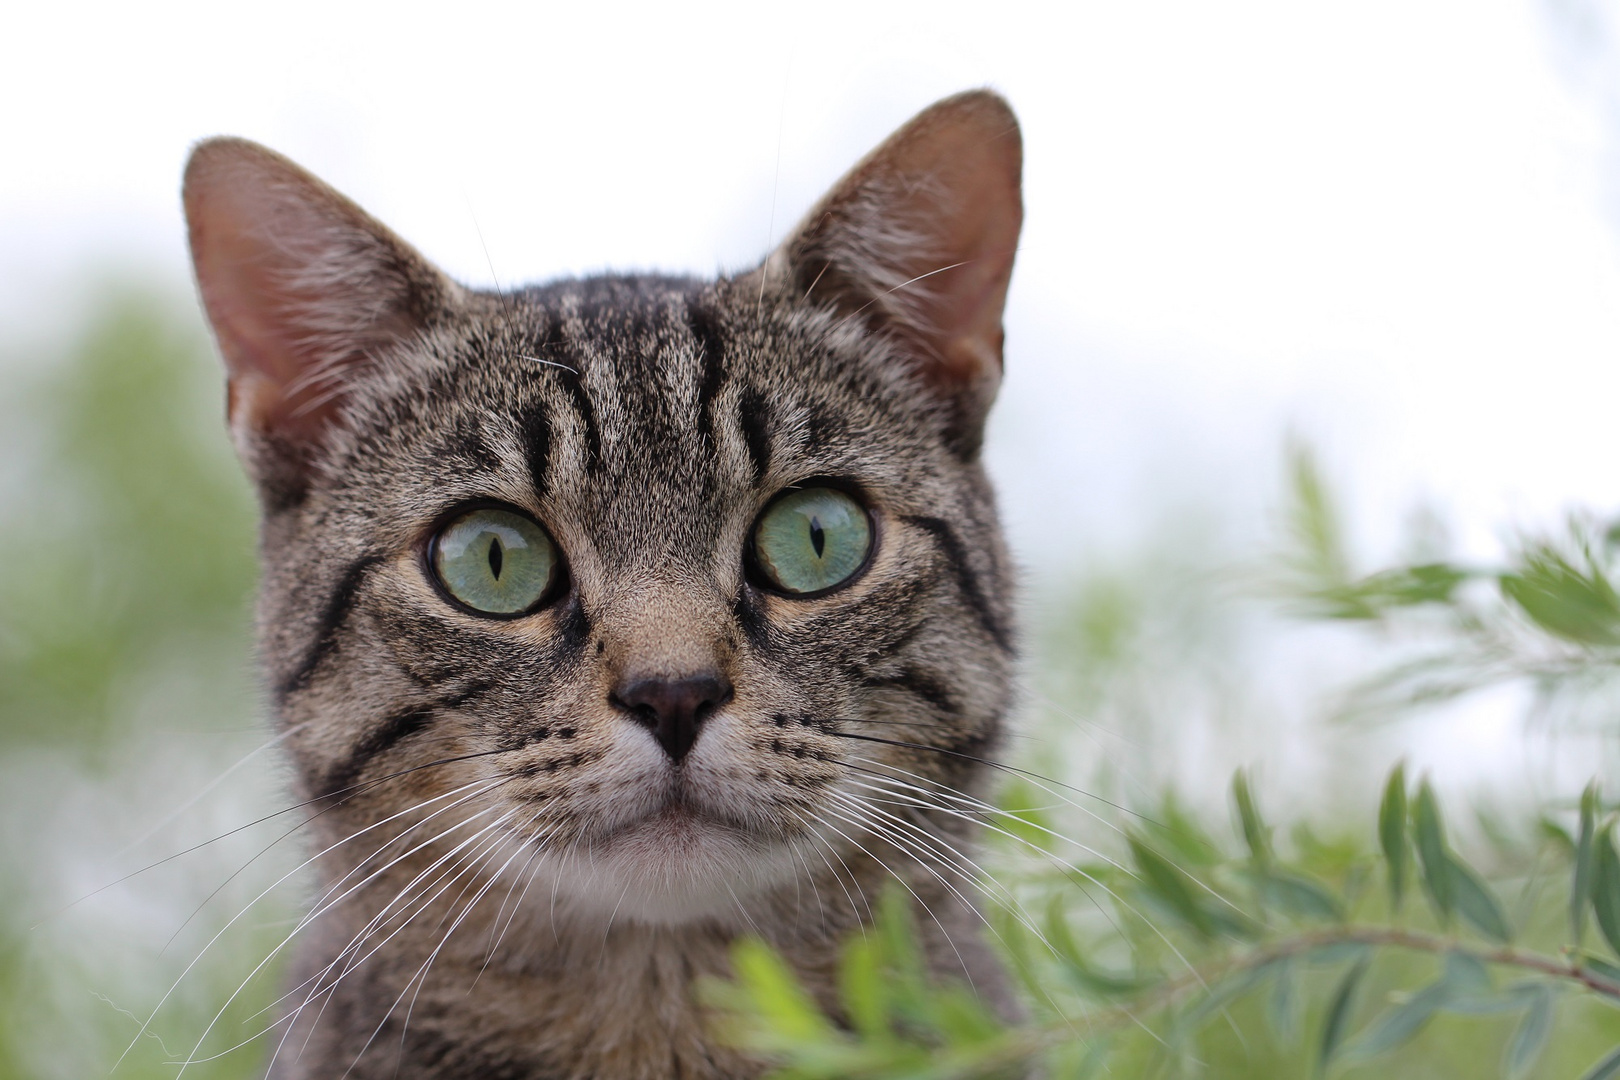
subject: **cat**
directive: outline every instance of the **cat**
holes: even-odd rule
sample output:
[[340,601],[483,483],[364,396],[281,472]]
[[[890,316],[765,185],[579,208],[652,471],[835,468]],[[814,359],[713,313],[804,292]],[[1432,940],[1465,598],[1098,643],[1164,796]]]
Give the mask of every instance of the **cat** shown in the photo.
[[995,93],[973,90],[928,107],[854,167],[757,268],[716,280],[612,274],[495,293],[461,287],[339,193],[272,150],[232,137],[200,142],[186,167],[183,198],[198,289],[228,373],[227,426],[262,505],[259,646],[271,709],[305,801],[316,885],[310,913],[294,934],[287,1013],[271,1034],[270,1077],[528,1080],[757,1077],[767,1064],[717,1038],[693,984],[728,972],[731,943],[748,933],[771,943],[834,1014],[837,944],[870,921],[876,895],[897,878],[913,898],[930,969],[965,982],[1006,1016],[1017,1011],[973,900],[975,815],[1014,695],[1013,579],[979,451],[1002,369],[1003,309],[1022,221],[1021,138],[1013,112]]

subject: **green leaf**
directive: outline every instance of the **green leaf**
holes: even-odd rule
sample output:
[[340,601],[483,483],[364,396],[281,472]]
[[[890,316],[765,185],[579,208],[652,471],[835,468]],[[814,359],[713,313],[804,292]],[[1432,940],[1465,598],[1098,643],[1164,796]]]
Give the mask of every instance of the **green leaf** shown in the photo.
[[1594,859],[1592,889],[1592,902],[1600,930],[1611,948],[1620,955],[1620,856],[1616,852],[1613,836],[1613,822],[1603,827],[1594,839]]
[[1416,992],[1403,1003],[1384,1013],[1354,1045],[1352,1055],[1359,1060],[1371,1058],[1400,1046],[1414,1036],[1450,1000],[1452,989],[1446,979],[1442,978]]
[[1270,976],[1270,968],[1279,961],[1272,961],[1250,969],[1233,972],[1207,988],[1178,1019],[1170,1040],[1175,1041],[1188,1035],[1207,1019],[1250,991]]
[[1577,846],[1575,838],[1563,825],[1547,816],[1538,817],[1536,828],[1541,837],[1557,849],[1559,854],[1568,858],[1573,862],[1577,853]]
[[1400,763],[1392,770],[1386,783],[1379,813],[1379,840],[1387,866],[1392,910],[1399,910],[1402,903],[1410,848],[1407,838],[1407,791],[1404,763]]
[[1620,986],[1620,968],[1593,954],[1584,952],[1579,955],[1581,966]]
[[1528,1009],[1509,1042],[1504,1055],[1504,1071],[1511,1080],[1519,1080],[1530,1072],[1546,1046],[1552,1030],[1553,1000],[1551,993],[1544,987],[1537,987]]
[[880,958],[876,944],[865,936],[851,937],[844,948],[840,968],[840,996],[852,1027],[868,1042],[890,1037],[888,1004]]
[[1266,1017],[1280,1044],[1284,1046],[1292,1045],[1297,1037],[1299,1022],[1299,999],[1296,966],[1291,957],[1285,957],[1274,966],[1273,985],[1266,1006]]
[[1215,928],[1210,916],[1193,892],[1193,886],[1186,874],[1149,846],[1138,836],[1131,834],[1127,839],[1144,886],[1202,937],[1207,939],[1214,936]]
[[1581,1080],[1609,1080],[1620,1075],[1620,1047],[1611,1052],[1593,1066],[1588,1072],[1584,1074]]
[[1501,575],[1501,591],[1537,625],[1557,637],[1585,646],[1612,646],[1620,643],[1620,595],[1588,556],[1586,568],[1578,568],[1562,553],[1547,545],[1538,545],[1524,554],[1519,572]]
[[1332,966],[1353,961],[1370,960],[1373,951],[1371,947],[1359,942],[1346,942],[1340,941],[1327,943],[1310,948],[1301,954],[1313,967]]
[[1455,1002],[1494,996],[1495,988],[1488,969],[1479,958],[1468,952],[1454,950],[1446,954],[1442,978],[1449,991],[1448,1001]]
[[1599,784],[1594,780],[1588,784],[1580,799],[1580,822],[1575,852],[1574,880],[1570,906],[1572,942],[1577,949],[1582,946],[1585,927],[1587,910],[1593,891],[1593,875],[1595,826],[1599,802]]
[[734,946],[732,955],[734,971],[759,1019],[769,1025],[779,1035],[794,1041],[835,1038],[835,1030],[800,984],[792,971],[774,950],[756,939],[742,939]]
[[1369,965],[1369,959],[1364,956],[1343,977],[1334,991],[1323,1025],[1317,1059],[1317,1074],[1324,1074],[1339,1048],[1346,1032],[1356,990]]
[[1108,1000],[1135,994],[1152,984],[1149,980],[1102,971],[1088,962],[1073,937],[1065,912],[1063,895],[1054,895],[1049,903],[1045,928],[1046,939],[1076,986],[1082,993]]
[[977,995],[960,985],[950,985],[939,991],[935,999],[940,1031],[951,1048],[981,1048],[997,1039],[1004,1031],[1003,1025],[991,1014]]
[[1263,868],[1268,865],[1271,854],[1269,840],[1269,831],[1264,825],[1254,800],[1246,772],[1240,768],[1233,774],[1232,789],[1234,803],[1238,813],[1242,836],[1249,849],[1253,861],[1257,867]]
[[1505,944],[1511,940],[1511,930],[1498,902],[1486,884],[1465,863],[1448,854],[1449,868],[1449,887],[1456,910],[1480,933],[1491,940]]
[[1344,916],[1342,906],[1337,898],[1322,885],[1302,875],[1287,871],[1273,870],[1261,879],[1261,892],[1268,902],[1291,916],[1314,921],[1341,921]]
[[1442,820],[1436,797],[1429,781],[1425,779],[1421,782],[1413,810],[1413,826],[1425,889],[1442,921],[1449,921],[1454,903],[1452,888],[1453,876],[1451,869],[1452,862],[1446,847]]

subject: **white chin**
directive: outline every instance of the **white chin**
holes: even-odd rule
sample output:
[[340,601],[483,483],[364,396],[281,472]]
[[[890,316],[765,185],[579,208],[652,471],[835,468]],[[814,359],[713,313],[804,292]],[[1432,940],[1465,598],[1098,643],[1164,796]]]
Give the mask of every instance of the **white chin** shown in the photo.
[[644,820],[606,840],[576,845],[571,851],[547,859],[540,876],[550,878],[559,900],[579,915],[657,925],[673,925],[699,921],[746,922],[743,904],[750,898],[791,882],[803,868],[787,844],[762,842],[727,826],[681,814],[663,813]]

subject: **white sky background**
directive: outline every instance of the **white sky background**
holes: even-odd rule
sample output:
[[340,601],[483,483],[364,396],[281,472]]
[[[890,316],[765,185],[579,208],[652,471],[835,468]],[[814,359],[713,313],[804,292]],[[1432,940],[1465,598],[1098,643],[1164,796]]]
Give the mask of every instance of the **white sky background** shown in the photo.
[[1291,426],[1318,442],[1372,552],[1387,555],[1413,502],[1429,498],[1446,509],[1468,554],[1489,558],[1506,529],[1552,522],[1569,505],[1620,509],[1620,459],[1613,434],[1620,391],[1620,287],[1602,20],[1582,52],[1539,0],[1438,0],[1326,5],[1248,2],[1020,4],[344,4],[12,4],[0,53],[0,328],[9,339],[62,325],[88,271],[119,263],[186,280],[177,180],[189,143],[209,133],[245,134],[285,152],[341,188],[464,281],[502,285],[611,267],[710,272],[752,264],[848,165],[919,108],[958,89],[987,84],[1007,94],[1025,125],[1027,218],[1008,320],[1008,374],[991,450],[1016,547],[1036,570],[1061,568],[1075,552],[1126,548],[1175,506],[1219,502],[1250,537],[1268,527],[1283,433]]

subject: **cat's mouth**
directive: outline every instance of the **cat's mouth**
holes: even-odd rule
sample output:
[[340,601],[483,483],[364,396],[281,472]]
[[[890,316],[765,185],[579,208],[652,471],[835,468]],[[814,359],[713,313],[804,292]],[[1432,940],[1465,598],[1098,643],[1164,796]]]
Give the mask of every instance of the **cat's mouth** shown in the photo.
[[699,799],[684,785],[678,782],[650,804],[644,813],[611,829],[605,838],[610,843],[619,838],[658,839],[673,842],[698,842],[716,832],[741,832],[746,826]]

